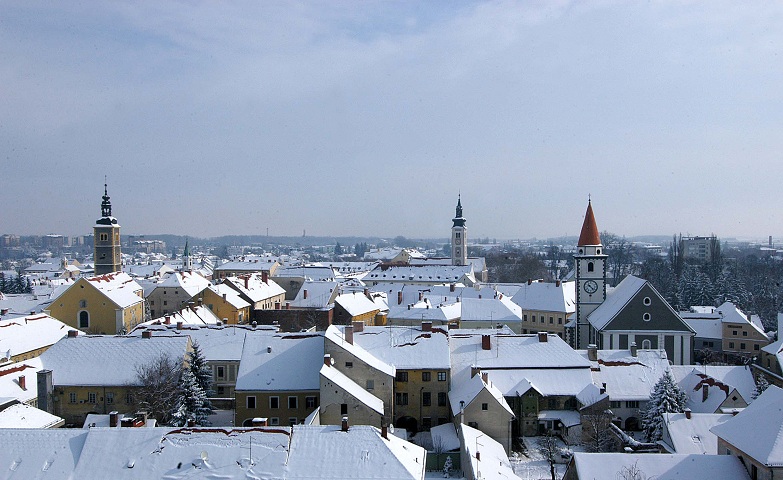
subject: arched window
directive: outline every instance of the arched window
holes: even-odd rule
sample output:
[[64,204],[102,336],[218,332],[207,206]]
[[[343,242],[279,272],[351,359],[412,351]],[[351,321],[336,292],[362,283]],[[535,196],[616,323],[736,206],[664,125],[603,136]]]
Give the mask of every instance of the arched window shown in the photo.
[[587,271],[589,272],[593,272],[594,270],[594,263],[592,262],[588,262],[587,267]]
[[85,300],[80,300],[79,304],[79,308],[86,308],[87,306],[87,301]]
[[646,339],[642,341],[642,349],[644,349],[648,350],[652,348],[651,345],[651,341],[648,339]]
[[80,311],[79,314],[79,328],[82,329],[88,329],[89,327],[89,313],[86,311]]

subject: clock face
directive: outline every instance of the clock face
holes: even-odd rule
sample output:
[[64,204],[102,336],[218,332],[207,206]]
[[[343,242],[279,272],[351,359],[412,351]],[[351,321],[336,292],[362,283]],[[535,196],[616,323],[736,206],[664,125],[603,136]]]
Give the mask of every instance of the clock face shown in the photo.
[[461,243],[461,239],[460,238],[456,238],[455,240],[455,244],[459,244]]
[[589,280],[585,282],[583,287],[585,291],[589,294],[591,294],[595,293],[598,289],[598,284],[593,280]]

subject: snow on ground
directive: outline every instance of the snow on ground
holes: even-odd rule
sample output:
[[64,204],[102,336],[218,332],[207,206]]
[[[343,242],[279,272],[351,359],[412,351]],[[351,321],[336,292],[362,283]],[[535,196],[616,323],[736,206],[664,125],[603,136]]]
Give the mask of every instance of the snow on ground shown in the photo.
[[[524,453],[513,453],[510,457],[511,463],[515,474],[521,479],[528,480],[551,479],[549,464],[539,452],[539,441],[544,437],[524,437],[522,440],[526,448]],[[560,458],[555,466],[556,477],[559,479],[564,475],[568,458],[565,456]],[[567,446],[559,439],[557,439],[559,444],[564,452],[581,450],[579,447]]]

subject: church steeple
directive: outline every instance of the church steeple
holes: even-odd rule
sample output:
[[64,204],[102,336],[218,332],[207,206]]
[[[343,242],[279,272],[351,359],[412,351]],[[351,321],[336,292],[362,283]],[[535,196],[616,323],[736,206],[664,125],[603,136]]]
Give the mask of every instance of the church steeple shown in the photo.
[[577,246],[597,245],[601,245],[600,237],[597,225],[595,219],[590,199],[589,199],[586,213],[579,239]]
[[603,253],[603,249],[590,198],[585,216],[577,247],[577,252],[574,256],[576,275],[576,329],[575,334],[571,339],[572,347],[579,349],[586,349],[588,345],[597,343],[596,332],[591,326],[587,317],[606,300],[606,265],[607,255]]
[[110,199],[107,190],[107,184],[105,183],[101,206],[101,218],[97,220],[94,229],[94,270],[96,275],[101,275],[116,272],[122,270],[121,259],[120,234],[120,226],[116,218],[112,217],[112,211]]
[[110,198],[107,192],[107,185],[105,182],[104,187],[104,194],[102,198],[103,200],[101,206],[102,217],[111,217],[111,207]]
[[459,227],[464,226],[466,221],[463,215],[463,209],[461,203],[461,193],[458,196],[458,202],[456,208],[455,218],[453,220],[453,227],[461,226]]
[[452,265],[462,266],[463,265],[467,265],[467,233],[466,220],[463,216],[463,211],[461,203],[461,193],[458,197],[458,202],[456,208],[455,218],[453,218],[453,222],[451,240],[451,254]]

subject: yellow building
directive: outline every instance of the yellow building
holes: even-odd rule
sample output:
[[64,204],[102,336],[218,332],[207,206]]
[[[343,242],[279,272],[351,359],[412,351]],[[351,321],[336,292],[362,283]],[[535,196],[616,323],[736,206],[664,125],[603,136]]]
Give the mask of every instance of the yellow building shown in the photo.
[[513,302],[520,306],[522,315],[521,333],[525,334],[530,333],[544,332],[557,334],[561,338],[565,338],[565,326],[574,316],[576,309],[576,303],[575,282],[563,282],[559,281],[552,283],[530,281],[523,285],[512,298]]
[[74,328],[93,334],[113,334],[131,331],[138,323],[144,322],[144,311],[143,288],[126,273],[117,272],[88,278],[80,278],[52,300],[45,313]]
[[227,285],[221,284],[219,285],[209,286],[194,296],[191,300],[199,302],[208,307],[217,317],[221,319],[227,324],[243,324],[249,322],[251,305],[240,297],[236,291]]
[[63,322],[44,314],[35,314],[24,317],[0,321],[0,362],[19,362],[37,357],[66,335],[68,330]]

